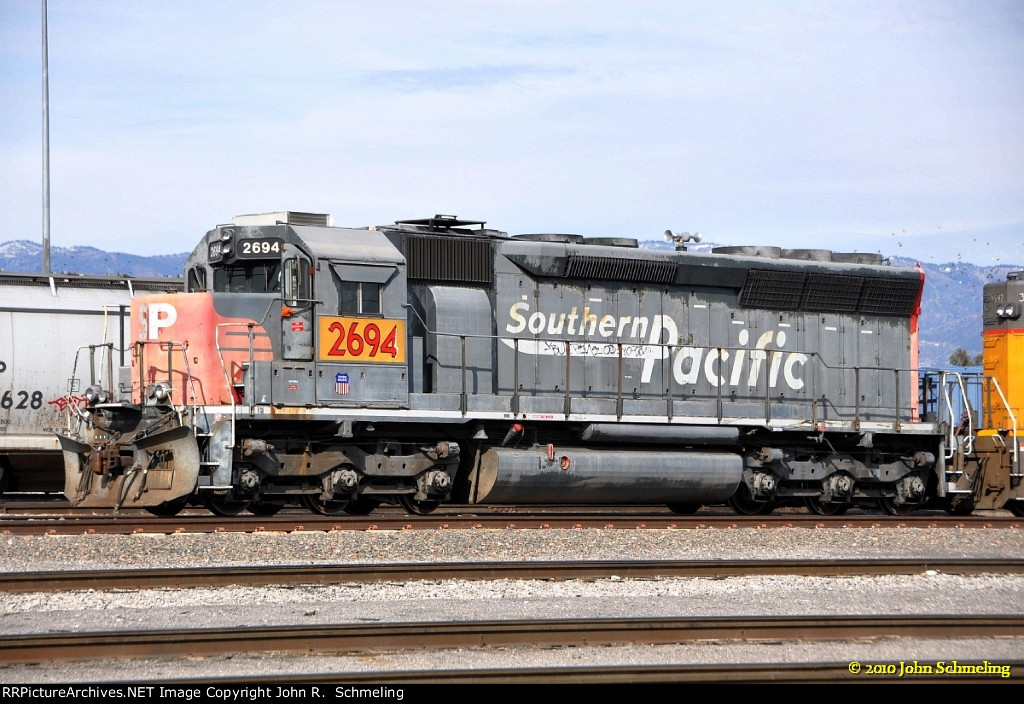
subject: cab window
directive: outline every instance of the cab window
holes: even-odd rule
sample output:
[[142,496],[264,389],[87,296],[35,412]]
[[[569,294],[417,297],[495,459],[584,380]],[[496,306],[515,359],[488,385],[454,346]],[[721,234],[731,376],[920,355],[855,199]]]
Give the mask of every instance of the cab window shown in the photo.
[[381,284],[371,282],[343,281],[340,285],[339,313],[343,315],[381,315]]
[[284,266],[284,287],[283,298],[288,305],[296,306],[303,302],[307,302],[311,297],[311,281],[309,260],[302,257],[285,259]]
[[275,261],[269,261],[238,266],[230,266],[214,269],[214,290],[220,292],[255,293],[271,293],[280,291],[280,263]]
[[186,292],[201,292],[206,291],[206,273],[205,269],[198,267],[193,267],[188,271]]

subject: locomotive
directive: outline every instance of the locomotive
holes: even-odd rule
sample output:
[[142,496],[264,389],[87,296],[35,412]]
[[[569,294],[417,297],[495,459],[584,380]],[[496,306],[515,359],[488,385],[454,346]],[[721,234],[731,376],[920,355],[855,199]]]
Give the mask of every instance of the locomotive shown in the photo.
[[330,215],[285,212],[242,216],[209,231],[185,262],[185,292],[137,296],[131,304],[131,364],[86,390],[87,405],[69,405],[67,427],[58,435],[65,461],[65,494],[73,505],[110,508],[141,507],[168,516],[195,502],[220,515],[271,514],[293,502],[322,514],[365,514],[384,502],[424,515],[445,501],[473,504],[662,504],[683,515],[704,505],[727,503],[740,514],[768,513],[779,505],[801,504],[822,515],[869,503],[897,515],[930,505],[965,514],[977,507],[1020,509],[1020,329],[1015,329],[1024,282],[1008,279],[1000,292],[986,288],[986,409],[963,406],[971,422],[965,435],[953,417],[964,380],[918,372],[917,329],[924,278],[921,268],[886,266],[880,255],[732,246],[698,253],[669,231],[675,250],[643,250],[634,239],[555,234],[509,235],[479,222],[446,215],[365,228],[334,227]]

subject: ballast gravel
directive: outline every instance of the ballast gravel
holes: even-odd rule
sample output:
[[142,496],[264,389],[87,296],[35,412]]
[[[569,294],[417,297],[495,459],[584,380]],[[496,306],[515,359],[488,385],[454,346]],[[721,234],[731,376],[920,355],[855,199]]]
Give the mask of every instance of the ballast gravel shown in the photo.
[[[0,636],[17,634],[199,627],[535,618],[839,614],[971,614],[1018,615],[1024,612],[1024,575],[951,575],[932,571],[921,575],[885,577],[763,577],[494,581],[429,580],[294,587],[245,587],[6,594],[0,612]],[[815,528],[713,529],[669,530],[482,530],[171,534],[0,537],[0,569],[7,571],[156,567],[408,563],[441,561],[680,560],[915,558],[982,557],[1024,560],[1024,532],[1012,529]],[[868,643],[715,642],[665,646],[470,649],[376,653],[353,656],[240,654],[233,657],[176,658],[2,666],[0,683],[142,682],[199,677],[346,672],[389,672],[443,668],[527,668],[565,664],[770,663],[831,660],[877,662],[944,660],[1004,662],[1024,660],[1024,633],[1020,638],[937,640],[885,639]]]

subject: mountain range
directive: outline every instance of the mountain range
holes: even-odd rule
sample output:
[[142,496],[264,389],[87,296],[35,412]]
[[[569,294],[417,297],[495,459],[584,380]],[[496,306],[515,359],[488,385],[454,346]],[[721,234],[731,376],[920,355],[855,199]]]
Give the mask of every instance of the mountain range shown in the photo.
[[[1024,269],[1013,265],[979,266],[962,262],[943,263],[920,263],[925,271],[925,287],[920,325],[920,364],[927,366],[947,366],[951,353],[958,348],[966,350],[972,357],[981,352],[982,304],[982,288],[985,283],[1005,280],[1008,272]],[[181,277],[187,253],[147,256],[105,251],[90,247],[51,247],[50,268],[52,272],[63,273],[157,277]],[[30,241],[18,240],[0,244],[0,271],[37,273],[41,270],[42,245]],[[641,242],[641,248],[666,249],[674,246],[664,242]],[[894,257],[889,260],[893,265],[912,266],[918,263],[912,259]],[[703,243],[687,247],[693,251],[710,251],[716,244]]]
[[[155,276],[181,277],[187,253],[163,255],[146,256],[104,251],[91,247],[78,246],[74,247],[50,247],[50,272],[59,273],[146,277]],[[0,244],[0,271],[12,272],[39,273],[42,269],[42,245],[33,241],[17,240]]]

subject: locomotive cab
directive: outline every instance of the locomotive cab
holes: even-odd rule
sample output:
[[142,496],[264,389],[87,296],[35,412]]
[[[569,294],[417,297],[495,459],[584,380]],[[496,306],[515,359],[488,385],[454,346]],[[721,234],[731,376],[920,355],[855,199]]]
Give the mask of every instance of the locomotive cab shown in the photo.
[[[133,302],[131,403],[173,425],[187,425],[194,429],[200,460],[168,464],[167,471],[175,476],[174,491],[184,495],[193,491],[213,511],[227,515],[248,508],[268,514],[297,499],[319,513],[334,513],[358,503],[361,511],[376,505],[378,498],[406,503],[411,510],[427,510],[448,497],[458,461],[458,444],[441,440],[424,443],[372,438],[373,421],[354,410],[373,407],[372,416],[408,407],[409,379],[407,360],[405,259],[381,231],[332,228],[329,216],[285,213],[242,217],[210,231],[186,261],[186,294],[144,297]],[[79,505],[111,501],[110,493],[85,490],[87,444],[69,442],[69,492]],[[181,498],[148,488],[116,498],[116,506],[141,505],[169,513],[181,508]],[[119,467],[105,474],[107,484],[127,483],[131,471]]]
[[[219,321],[216,335],[197,335],[196,339],[210,339],[225,362],[233,400],[242,405],[276,407],[341,407],[369,403],[401,406],[407,402],[404,259],[379,232],[329,227],[330,217],[288,213],[238,217],[235,224],[212,230],[187,261],[188,292],[210,294],[208,305]],[[218,397],[202,399],[204,403],[229,403],[224,391]],[[187,330],[167,330],[167,334],[187,335]]]
[[[985,373],[995,379],[1002,393],[1004,403],[992,403],[988,405],[990,416],[985,423],[985,427],[1017,438],[1024,415],[1024,314],[1024,271],[1010,272],[1005,281],[986,284],[983,290],[983,359]],[[998,395],[994,390],[989,392]]]

